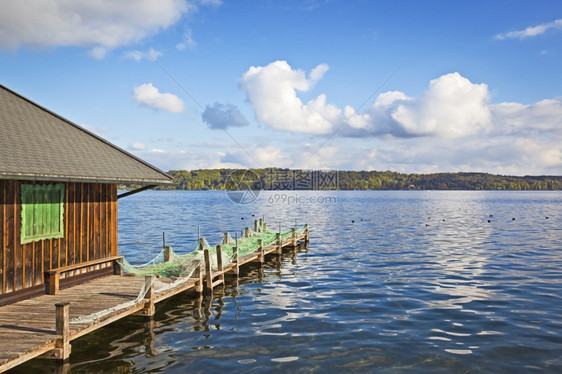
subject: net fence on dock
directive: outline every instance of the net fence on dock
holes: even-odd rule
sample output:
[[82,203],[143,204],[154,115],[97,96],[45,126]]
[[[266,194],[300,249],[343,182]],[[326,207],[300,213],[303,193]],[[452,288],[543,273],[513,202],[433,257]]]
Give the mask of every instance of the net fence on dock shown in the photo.
[[[211,246],[206,239],[201,238],[200,242],[193,251],[183,254],[179,254],[170,247],[164,249],[150,261],[144,264],[138,265],[130,264],[125,258],[119,262],[125,273],[139,276],[154,275],[158,277],[174,278],[179,277],[183,278],[190,277],[195,271],[199,263],[204,262],[204,250],[208,249],[210,254],[211,268],[216,271],[218,265],[217,250],[216,246]],[[276,240],[277,232],[269,231],[265,224],[262,227],[258,226],[256,231],[249,229],[246,230],[246,235],[240,238],[233,238],[229,232],[224,234],[221,244],[222,264],[226,266],[232,262],[236,255],[236,247],[238,250],[238,256],[243,256],[254,252],[258,250],[260,240],[264,248],[275,244]],[[281,241],[284,241],[292,237],[293,231],[280,232]],[[297,237],[302,235],[305,231],[306,225],[294,229]]]
[[[197,247],[192,252],[181,254],[174,252],[171,247],[164,248],[151,260],[143,264],[135,265],[130,263],[124,258],[118,262],[126,274],[137,276],[155,276],[150,278],[146,277],[138,295],[135,299],[89,315],[77,317],[69,322],[72,324],[88,324],[101,319],[117,311],[134,306],[144,298],[152,285],[156,292],[161,292],[175,287],[189,280],[204,261],[204,253],[205,249],[209,250],[211,266],[212,270],[217,270],[218,266],[217,248],[209,244],[206,239],[201,238]],[[257,232],[247,228],[245,237],[235,238],[226,232],[220,244],[222,264],[226,266],[235,260],[236,255],[243,256],[255,252],[259,249],[260,241],[263,248],[276,244],[277,232],[270,232],[265,225],[257,227]],[[293,230],[279,233],[281,242],[293,237]],[[300,237],[305,232],[307,224],[294,229],[295,236]]]

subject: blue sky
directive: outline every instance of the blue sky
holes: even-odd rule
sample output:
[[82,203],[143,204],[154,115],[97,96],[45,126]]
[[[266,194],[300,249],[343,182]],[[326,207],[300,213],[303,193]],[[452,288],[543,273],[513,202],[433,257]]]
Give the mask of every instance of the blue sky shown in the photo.
[[350,170],[388,170],[415,173],[473,171],[513,175],[562,174],[562,1],[389,1],[157,0],[130,1],[88,0],[3,0],[0,4],[0,83],[99,135],[164,170],[230,167],[278,167]]

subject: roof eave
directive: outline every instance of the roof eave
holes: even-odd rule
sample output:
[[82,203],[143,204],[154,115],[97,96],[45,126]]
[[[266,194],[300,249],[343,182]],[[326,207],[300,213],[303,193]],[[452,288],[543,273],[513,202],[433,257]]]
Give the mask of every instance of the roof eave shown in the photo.
[[173,179],[146,179],[124,178],[94,177],[73,176],[53,175],[30,174],[20,173],[4,173],[0,172],[0,179],[9,180],[18,180],[64,182],[93,183],[120,184],[162,185],[173,184]]

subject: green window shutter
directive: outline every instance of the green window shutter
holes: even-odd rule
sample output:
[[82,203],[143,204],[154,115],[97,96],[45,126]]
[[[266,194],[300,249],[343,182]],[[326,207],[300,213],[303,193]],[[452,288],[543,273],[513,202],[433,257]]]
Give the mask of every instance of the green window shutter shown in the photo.
[[64,237],[64,184],[51,184],[47,185],[22,185],[21,188],[22,213],[20,242],[22,244],[45,239],[60,238]]

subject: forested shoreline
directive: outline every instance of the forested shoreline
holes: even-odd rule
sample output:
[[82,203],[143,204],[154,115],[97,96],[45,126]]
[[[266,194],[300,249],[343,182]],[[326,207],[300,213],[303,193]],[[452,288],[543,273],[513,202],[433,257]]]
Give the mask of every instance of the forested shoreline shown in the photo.
[[[188,171],[184,170],[172,170],[168,172],[174,179],[174,185],[160,186],[155,189],[164,190],[217,190],[232,189],[232,181],[248,183],[252,181],[262,189],[269,190],[562,190],[562,176],[505,176],[492,174],[472,172],[421,174],[409,174],[390,171],[316,171],[292,169],[266,168],[268,169],[205,169]],[[127,189],[138,187],[132,185],[120,186]]]

